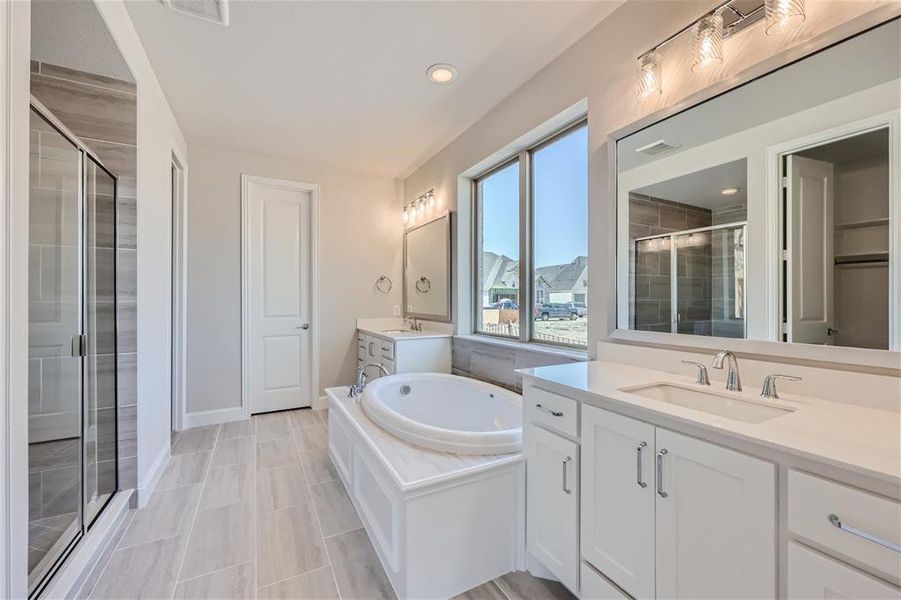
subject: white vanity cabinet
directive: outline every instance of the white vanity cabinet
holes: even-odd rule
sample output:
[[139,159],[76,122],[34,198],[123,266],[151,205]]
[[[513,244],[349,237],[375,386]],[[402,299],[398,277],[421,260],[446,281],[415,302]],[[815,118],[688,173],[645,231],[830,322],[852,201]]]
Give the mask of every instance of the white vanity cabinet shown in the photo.
[[529,552],[571,590],[578,590],[579,554],[579,508],[579,446],[574,441],[537,427],[528,435],[527,450],[529,475],[527,479],[527,544]]
[[527,487],[527,547],[529,555],[580,597],[616,597],[619,589],[632,598],[775,598],[777,590],[776,465],[726,448],[525,385],[524,392],[526,423]]
[[634,598],[776,597],[776,546],[775,465],[728,449],[584,404],[582,408],[583,484],[581,533],[583,558]]
[[[395,337],[358,329],[357,339],[358,345],[358,368],[366,364],[374,363],[382,365],[390,374],[418,372],[451,373],[451,337],[447,335],[435,336],[426,334]],[[382,375],[376,368],[367,370],[367,376],[371,379]]]

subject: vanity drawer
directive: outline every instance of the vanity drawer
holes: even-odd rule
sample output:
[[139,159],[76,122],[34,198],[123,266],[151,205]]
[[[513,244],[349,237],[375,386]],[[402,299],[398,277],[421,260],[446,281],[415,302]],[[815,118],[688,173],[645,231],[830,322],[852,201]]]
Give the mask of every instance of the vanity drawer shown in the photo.
[[395,343],[382,340],[380,344],[381,350],[381,356],[386,359],[395,360]]
[[901,552],[897,549],[901,541],[901,503],[854,488],[799,471],[790,470],[788,474],[788,526],[790,531],[850,559],[855,560],[887,575],[894,580],[901,580]]
[[529,421],[558,431],[574,438],[578,436],[578,404],[575,400],[528,386],[525,391],[526,408]]
[[793,542],[789,542],[787,566],[788,570],[787,581],[788,598],[795,599],[850,598],[865,598],[875,600],[896,600],[899,596],[896,589],[860,571]]

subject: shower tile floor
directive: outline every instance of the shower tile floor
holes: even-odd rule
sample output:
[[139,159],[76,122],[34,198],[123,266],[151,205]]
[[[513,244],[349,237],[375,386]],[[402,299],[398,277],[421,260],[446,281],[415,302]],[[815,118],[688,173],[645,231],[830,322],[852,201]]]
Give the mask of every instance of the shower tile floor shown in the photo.
[[[298,410],[256,416],[251,420],[188,430],[174,438],[171,460],[146,508],[130,511],[111,548],[80,591],[80,597],[103,599],[160,598],[245,598],[374,599],[395,597],[360,521],[327,456],[327,411]],[[563,586],[519,571],[491,581],[459,596],[466,599],[519,600],[573,598]]]

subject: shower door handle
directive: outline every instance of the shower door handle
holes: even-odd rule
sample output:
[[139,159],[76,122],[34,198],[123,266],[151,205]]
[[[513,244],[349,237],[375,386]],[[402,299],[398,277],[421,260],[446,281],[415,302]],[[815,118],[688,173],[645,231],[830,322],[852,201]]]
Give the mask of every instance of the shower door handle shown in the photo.
[[71,336],[71,357],[84,357],[86,354],[86,337],[80,333],[75,335]]

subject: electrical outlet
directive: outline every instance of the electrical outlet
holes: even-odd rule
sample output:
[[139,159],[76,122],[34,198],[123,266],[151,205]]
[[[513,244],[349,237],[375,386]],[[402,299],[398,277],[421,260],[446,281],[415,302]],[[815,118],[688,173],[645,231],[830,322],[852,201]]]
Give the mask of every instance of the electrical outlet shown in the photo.
[[393,312],[394,316],[400,316],[400,305],[396,305],[396,303],[393,307]]

